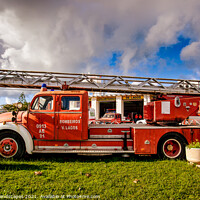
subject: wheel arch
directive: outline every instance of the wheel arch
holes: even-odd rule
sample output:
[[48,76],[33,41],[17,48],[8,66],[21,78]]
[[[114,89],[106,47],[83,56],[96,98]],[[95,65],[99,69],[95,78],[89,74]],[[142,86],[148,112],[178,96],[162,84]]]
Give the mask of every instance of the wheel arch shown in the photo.
[[0,134],[6,131],[10,131],[14,132],[20,136],[22,138],[25,145],[26,151],[28,154],[32,154],[33,148],[33,140],[30,133],[29,132],[25,127],[19,124],[16,124],[11,122],[7,122],[4,126],[1,122],[0,125]]
[[157,151],[159,147],[159,146],[164,138],[166,137],[173,136],[177,136],[182,138],[187,145],[188,143],[188,142],[186,138],[181,134],[177,132],[168,132],[166,133],[160,137],[160,138],[157,144]]

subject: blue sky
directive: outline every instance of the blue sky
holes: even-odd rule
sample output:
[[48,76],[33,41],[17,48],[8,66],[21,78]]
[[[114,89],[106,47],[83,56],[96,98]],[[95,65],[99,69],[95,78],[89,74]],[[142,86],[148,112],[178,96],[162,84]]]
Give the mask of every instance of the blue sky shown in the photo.
[[[181,35],[178,39],[177,43],[166,47],[160,47],[158,52],[157,54],[158,58],[162,59],[165,61],[165,65],[159,73],[157,73],[160,76],[164,78],[184,78],[186,79],[190,77],[188,75],[194,76],[193,71],[189,68],[185,62],[181,60],[180,56],[182,49],[188,45],[189,45],[190,39],[191,38],[183,38]],[[150,73],[154,73],[156,74],[156,66],[153,66],[152,68],[152,72]]]
[[[150,61],[148,67],[146,67],[144,72],[144,66],[141,64],[137,69],[138,70],[134,70],[130,73],[132,73],[136,76],[159,77],[162,78],[187,79],[198,78],[198,77],[191,67],[189,66],[187,62],[183,61],[180,56],[181,54],[182,49],[190,44],[191,39],[189,38],[184,38],[183,36],[179,36],[177,39],[177,43],[167,46],[161,46],[156,53],[156,57],[155,62],[151,63]],[[118,73],[118,66],[121,62],[121,57],[124,53],[120,51],[114,51],[106,61],[106,63],[104,59],[103,63],[108,65],[112,68],[115,69],[116,73]]]

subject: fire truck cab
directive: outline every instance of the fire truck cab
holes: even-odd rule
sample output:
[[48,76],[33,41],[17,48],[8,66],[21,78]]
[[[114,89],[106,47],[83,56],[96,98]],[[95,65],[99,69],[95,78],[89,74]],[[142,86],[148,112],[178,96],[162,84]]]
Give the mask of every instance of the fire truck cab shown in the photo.
[[33,99],[31,103],[29,111],[27,114],[27,124],[26,126],[29,131],[31,130],[31,134],[35,139],[40,140],[83,140],[88,139],[88,128],[87,124],[88,120],[88,97],[87,92],[83,91],[62,91],[56,92],[42,92],[36,95]]
[[[65,153],[88,154],[107,154],[120,153],[127,154],[131,153],[148,155],[149,154],[158,154],[162,157],[173,159],[176,158],[183,158],[185,155],[185,145],[197,139],[200,140],[200,126],[180,126],[176,124],[172,126],[124,124],[94,124],[88,125],[88,93],[85,91],[67,91],[48,91],[37,93],[31,102],[29,110],[25,112],[16,112],[13,120],[13,113],[5,113],[0,115],[0,155],[5,158],[19,158],[23,156],[26,151],[28,154],[37,153]],[[187,100],[181,99],[179,103],[177,99],[174,104],[174,100],[162,101],[151,103],[145,109],[147,120],[152,121],[155,125],[156,120],[163,122],[179,120],[178,122],[188,117],[188,114],[197,115],[199,107],[200,98],[188,98]],[[178,112],[180,108],[180,115]]]

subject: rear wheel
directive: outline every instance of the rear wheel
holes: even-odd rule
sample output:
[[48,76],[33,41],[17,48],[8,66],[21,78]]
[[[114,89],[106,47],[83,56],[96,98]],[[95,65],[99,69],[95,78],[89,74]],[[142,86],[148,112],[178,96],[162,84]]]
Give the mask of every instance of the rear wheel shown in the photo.
[[160,158],[176,159],[180,159],[185,158],[185,147],[186,143],[183,138],[174,133],[166,136],[161,139],[158,146],[158,154]]
[[6,158],[20,158],[24,155],[25,151],[25,146],[23,140],[20,136],[15,133],[10,131],[3,132],[5,133],[0,134],[0,156]]

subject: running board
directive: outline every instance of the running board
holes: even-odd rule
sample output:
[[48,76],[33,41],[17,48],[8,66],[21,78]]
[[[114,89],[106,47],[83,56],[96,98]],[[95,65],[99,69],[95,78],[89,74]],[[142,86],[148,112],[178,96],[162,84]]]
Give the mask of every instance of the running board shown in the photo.
[[99,151],[95,150],[54,150],[50,149],[52,150],[33,150],[32,153],[69,153],[84,154],[106,154],[121,153],[134,153],[134,151],[130,150],[112,150],[114,151],[108,150],[97,150]]

